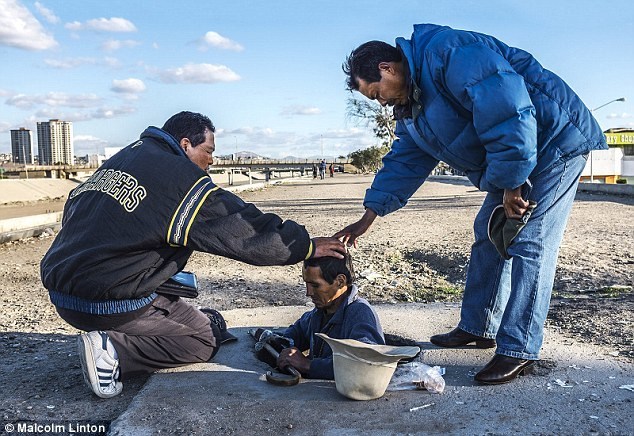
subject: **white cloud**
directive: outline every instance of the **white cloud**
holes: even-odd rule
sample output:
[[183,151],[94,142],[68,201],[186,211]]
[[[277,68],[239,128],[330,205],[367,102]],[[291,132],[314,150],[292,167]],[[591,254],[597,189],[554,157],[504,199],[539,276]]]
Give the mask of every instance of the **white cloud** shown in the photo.
[[76,21],[65,24],[66,29],[73,31],[86,30],[90,30],[98,32],[136,32],[137,30],[136,26],[130,21],[126,19],[117,17],[111,18],[101,18],[88,20],[84,23]]
[[74,138],[75,141],[105,141],[101,139],[92,135],[75,135]]
[[357,128],[330,130],[309,134],[301,134],[290,131],[277,131],[268,127],[256,127],[246,126],[237,128],[224,130],[221,135],[217,130],[217,155],[223,155],[235,152],[235,142],[232,136],[237,136],[238,147],[242,151],[250,151],[270,158],[281,158],[289,156],[303,157],[320,156],[322,144],[325,156],[332,156],[347,155],[352,151],[373,145],[377,142],[370,129],[361,129]]
[[101,102],[101,98],[94,94],[82,94],[74,95],[61,92],[51,92],[41,95],[32,95],[18,94],[7,99],[4,103],[18,108],[27,110],[38,106],[61,107],[85,108],[98,106]]
[[240,80],[240,76],[224,65],[217,65],[204,63],[200,64],[189,63],[181,67],[165,70],[158,73],[158,79],[164,83],[207,83],[228,82]]
[[[362,129],[354,127],[353,128],[343,129],[327,130],[320,134],[320,137],[324,138],[339,139],[354,139],[363,138],[371,133],[370,129]],[[317,139],[316,134],[312,139]]]
[[35,4],[34,5],[40,15],[42,15],[46,21],[52,24],[56,24],[60,22],[60,20],[50,9],[46,8],[43,4],[39,2],[35,2]]
[[605,118],[612,119],[623,119],[634,118],[634,114],[629,114],[624,112],[624,113],[619,114],[615,113],[612,113]]
[[85,65],[103,65],[112,68],[118,68],[121,64],[117,58],[109,57],[104,57],[103,59],[93,58],[79,57],[77,58],[55,59],[45,59],[44,62],[48,67],[59,69],[70,69],[79,67]]
[[110,146],[109,142],[101,138],[96,137],[91,135],[77,135],[73,137],[75,153],[77,155],[92,154],[99,153],[103,153],[105,147]]
[[282,109],[280,115],[284,116],[305,115],[317,115],[321,113],[320,108],[307,106],[296,105],[294,106],[289,106]]
[[47,66],[58,69],[68,69],[75,68],[82,65],[95,65],[98,61],[94,58],[83,58],[78,58],[54,59],[45,59],[44,62]]
[[146,87],[143,81],[139,79],[133,78],[127,78],[129,79],[117,80],[113,80],[111,89],[113,92],[132,95],[138,94],[145,91]]
[[69,30],[73,31],[77,31],[82,29],[82,23],[78,21],[74,21],[72,22],[66,23],[64,27]]
[[199,42],[199,46],[202,51],[206,50],[212,47],[227,50],[237,51],[241,51],[245,48],[242,45],[213,31],[208,31],[204,36],[200,38]]
[[118,58],[110,57],[105,57],[103,60],[103,64],[111,68],[117,68],[121,67],[121,63]]
[[87,121],[94,119],[110,119],[121,115],[125,115],[136,112],[135,108],[130,106],[116,107],[110,107],[104,106],[90,110],[69,112],[61,111],[56,108],[43,108],[35,113],[35,119],[39,121],[43,118],[48,119],[63,119],[63,120],[76,122]]
[[32,14],[29,10],[16,0],[2,0],[0,7],[0,45],[4,45],[21,49],[34,51],[51,49],[58,45],[53,36],[44,30],[41,24]]
[[110,39],[101,44],[101,49],[108,52],[109,52],[118,50],[122,48],[132,48],[137,46],[141,44],[141,42],[134,40],[120,40]]

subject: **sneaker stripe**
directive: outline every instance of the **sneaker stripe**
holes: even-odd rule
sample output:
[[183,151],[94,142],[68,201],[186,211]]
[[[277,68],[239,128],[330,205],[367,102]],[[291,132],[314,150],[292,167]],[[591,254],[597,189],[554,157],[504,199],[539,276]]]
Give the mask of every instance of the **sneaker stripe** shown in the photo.
[[[82,365],[82,373],[85,381],[96,395],[102,398],[109,398],[117,395],[121,392],[123,387],[122,383],[116,380],[118,373],[119,375],[118,359],[115,358],[112,367],[108,361],[112,359],[107,348],[109,338],[105,332],[88,332],[80,335],[78,343],[80,361]],[[98,367],[98,362],[107,367]]]
[[107,350],[107,343],[109,338],[108,337],[107,333],[103,332],[104,331],[100,331],[98,332],[101,337],[102,341],[102,348],[103,350]]

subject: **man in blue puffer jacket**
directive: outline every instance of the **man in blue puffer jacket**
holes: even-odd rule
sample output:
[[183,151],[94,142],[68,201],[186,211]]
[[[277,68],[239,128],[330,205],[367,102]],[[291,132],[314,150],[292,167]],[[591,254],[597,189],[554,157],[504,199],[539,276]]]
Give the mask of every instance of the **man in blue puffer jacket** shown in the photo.
[[[353,51],[344,64],[348,87],[383,105],[394,106],[397,137],[365,197],[366,212],[361,219],[336,233],[350,244],[367,231],[377,215],[383,216],[405,206],[440,160],[465,173],[474,185],[488,193],[474,223],[475,241],[472,248],[459,325],[449,333],[433,336],[430,341],[440,346],[455,347],[475,342],[482,349],[497,346],[496,355],[474,378],[481,383],[496,384],[509,382],[531,367],[538,358],[543,339],[543,329],[549,305],[558,251],[580,177],[590,150],[608,149],[600,126],[580,99],[560,77],[544,68],[527,52],[508,46],[491,36],[429,24],[415,25],[412,39],[397,38],[395,47],[380,41],[367,42]],[[496,206],[502,204],[507,219],[521,219],[529,207],[529,200],[538,202],[530,218],[507,251],[511,259],[505,261],[487,235],[489,217]]]

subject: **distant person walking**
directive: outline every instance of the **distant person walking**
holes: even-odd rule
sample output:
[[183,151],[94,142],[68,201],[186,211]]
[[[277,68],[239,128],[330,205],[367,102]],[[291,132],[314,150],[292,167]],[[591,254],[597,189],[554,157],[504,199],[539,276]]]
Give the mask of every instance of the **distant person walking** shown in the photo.
[[324,159],[320,163],[319,167],[319,171],[320,179],[322,179],[322,181],[325,177],[325,173],[327,165]]
[[108,398],[119,394],[126,379],[135,375],[209,360],[215,355],[222,343],[235,338],[228,332],[222,316],[212,309],[199,310],[174,295],[160,293],[156,290],[176,273],[182,271],[194,251],[206,252],[257,265],[290,265],[313,257],[330,256],[342,258],[346,248],[335,238],[310,238],[303,226],[270,213],[264,214],[256,207],[215,185],[206,170],[213,160],[215,127],[205,115],[182,111],[168,119],[162,128],[148,127],[139,139],[119,152],[98,169],[91,178],[71,191],[64,208],[63,226],[41,263],[41,278],[59,315],[71,325],[87,332],[79,336],[79,350],[84,378],[97,397]]
[[313,164],[312,168],[313,178],[314,179],[316,179],[318,175],[318,168],[316,164]]
[[[348,87],[383,105],[394,106],[397,137],[365,197],[366,212],[361,219],[336,234],[350,244],[367,231],[377,216],[383,216],[403,207],[441,160],[467,175],[473,184],[488,193],[474,223],[475,241],[472,247],[459,324],[450,333],[432,336],[431,342],[442,347],[458,347],[474,342],[481,348],[497,347],[495,357],[474,376],[476,381],[487,384],[507,383],[528,369],[539,357],[554,277],[558,252],[580,176],[590,151],[608,148],[600,127],[590,111],[563,80],[543,67],[526,51],[508,46],[492,36],[430,24],[415,25],[411,39],[397,38],[396,47],[379,41],[366,42],[351,52],[344,65]],[[510,245],[501,252],[488,236],[489,219],[500,204],[504,211],[498,218],[521,229]],[[537,202],[529,219],[530,202]]]
[[330,177],[334,177],[334,163],[331,163],[329,166],[329,171]]

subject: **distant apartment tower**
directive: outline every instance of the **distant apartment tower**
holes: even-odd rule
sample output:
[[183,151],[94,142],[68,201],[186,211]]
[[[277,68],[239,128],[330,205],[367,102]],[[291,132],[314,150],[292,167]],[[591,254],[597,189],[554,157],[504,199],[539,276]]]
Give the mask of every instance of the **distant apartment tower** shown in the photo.
[[17,130],[10,130],[11,138],[11,143],[12,159],[13,163],[24,164],[34,164],[32,142],[32,134],[31,130],[22,127]]
[[70,165],[74,164],[73,133],[72,122],[63,121],[52,119],[47,122],[37,122],[38,147],[39,161],[40,165],[52,165],[60,163]]

